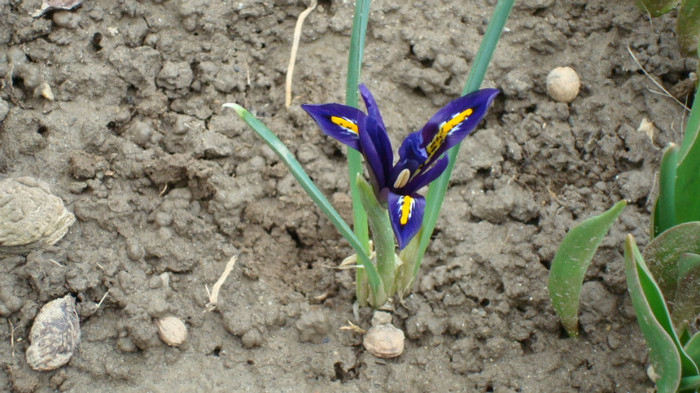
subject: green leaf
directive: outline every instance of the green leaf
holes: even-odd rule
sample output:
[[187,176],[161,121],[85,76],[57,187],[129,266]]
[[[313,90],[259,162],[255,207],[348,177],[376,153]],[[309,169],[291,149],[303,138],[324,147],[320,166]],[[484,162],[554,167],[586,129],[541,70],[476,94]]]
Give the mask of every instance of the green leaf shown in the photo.
[[678,331],[681,331],[700,314],[700,255],[693,253],[685,253],[680,256],[679,261],[677,287],[671,313],[674,325]]
[[[655,373],[659,376],[655,381],[658,393],[671,393],[676,391],[679,386],[682,373],[680,354],[672,337],[658,320],[654,311],[655,306],[658,312],[663,313],[664,305],[662,300],[659,305],[658,298],[653,307],[648,297],[654,293],[647,294],[645,290],[652,292],[654,282],[644,269],[644,263],[638,250],[632,235],[627,235],[624,250],[625,268],[628,290],[631,297],[637,320],[650,352],[649,357]],[[657,289],[656,298],[660,297],[660,293]],[[641,277],[645,278],[644,283]]]
[[592,217],[576,225],[566,234],[559,247],[551,265],[548,283],[549,296],[553,306],[568,334],[572,336],[577,336],[579,297],[585,273],[592,260],[594,254],[603,238],[626,205],[626,201],[619,201],[609,210],[597,216]]
[[700,36],[700,0],[683,0],[679,10],[676,22],[676,32],[678,37],[679,47],[682,53],[686,56],[697,56],[698,39]]
[[700,332],[696,332],[685,345],[684,348],[689,357],[697,364],[700,364]]
[[378,272],[369,259],[364,247],[355,236],[352,231],[325,197],[308,176],[294,156],[272,131],[241,106],[233,103],[226,103],[223,107],[234,109],[240,118],[260,136],[272,149],[285,164],[300,185],[329,219],[344,238],[349,242],[363,266],[373,296],[380,297],[384,292]]
[[[515,0],[499,0],[496,5],[467,78],[462,94],[464,95],[479,90],[489,63],[504,27],[509,14]],[[447,167],[440,177],[430,184],[426,197],[426,204],[418,249],[415,255],[415,260],[413,276],[417,274],[422,258],[426,250],[435,226],[443,201],[444,197],[459,149],[460,143],[448,151],[449,162]]]
[[666,13],[670,11],[675,8],[678,4],[680,0],[636,0],[636,3],[639,9],[653,17],[657,17]]
[[700,184],[700,91],[698,88],[695,95],[693,104],[685,130],[684,137],[680,147],[675,190],[676,222],[681,223],[695,221],[700,221]]
[[675,203],[675,188],[677,161],[679,147],[671,142],[664,151],[661,161],[659,179],[659,195],[656,201],[652,216],[653,216],[653,232],[652,237],[657,236],[665,230],[674,226],[676,222]]
[[[395,245],[394,234],[391,225],[387,209],[379,204],[374,194],[372,186],[358,174],[356,180],[362,204],[366,212],[371,230],[376,252],[377,268],[380,277],[386,292],[389,297],[395,292],[394,281],[396,266]],[[376,304],[377,307],[383,304]]]
[[675,299],[678,286],[679,268],[681,254],[690,253],[700,254],[700,222],[690,222],[677,225],[665,231],[651,241],[644,250],[643,255],[651,273],[658,284],[661,291],[666,299]]
[[[358,87],[360,76],[363,49],[369,14],[370,0],[357,0],[355,6],[348,58],[348,65],[346,81],[346,97],[345,104],[354,107],[358,107]],[[367,217],[360,200],[360,196],[355,181],[358,174],[362,172],[362,154],[353,149],[347,149],[348,171],[353,212],[353,223],[354,233],[365,249],[365,253],[369,252]],[[356,278],[359,286],[362,273],[358,269]]]

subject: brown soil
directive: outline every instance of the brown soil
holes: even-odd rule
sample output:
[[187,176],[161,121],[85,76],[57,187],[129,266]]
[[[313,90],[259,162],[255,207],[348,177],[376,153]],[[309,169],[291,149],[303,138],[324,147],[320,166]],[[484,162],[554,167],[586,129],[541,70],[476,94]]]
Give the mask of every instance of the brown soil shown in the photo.
[[[367,329],[372,310],[353,311],[354,286],[351,272],[332,269],[352,251],[266,146],[230,111],[221,111],[223,102],[240,102],[280,135],[348,222],[350,210],[344,148],[320,133],[298,104],[342,102],[353,3],[323,0],[304,25],[294,81],[294,103],[288,112],[284,107],[284,80],[294,26],[307,1],[185,1],[85,0],[79,8],[32,18],[41,1],[0,0],[0,75],[5,75],[0,102],[0,174],[11,177],[30,176],[47,182],[78,219],[64,239],[51,248],[0,260],[0,390],[23,392],[642,392],[654,386],[646,377],[647,354],[626,290],[621,252],[623,235],[631,232],[642,245],[648,238],[649,197],[662,146],[681,137],[683,111],[643,75],[627,51],[628,45],[648,71],[670,89],[683,84],[697,62],[680,57],[673,32],[673,14],[650,22],[632,2],[527,0],[517,1],[483,84],[503,91],[481,127],[463,144],[440,221],[411,296],[395,306],[393,322],[407,333],[405,354],[394,360],[377,360],[363,350],[360,337],[338,329],[350,320]],[[395,144],[461,91],[495,1],[376,1],[372,3],[362,80],[375,95]],[[576,221],[602,211],[624,197],[631,203],[605,240],[586,277],[581,308],[581,339],[565,339],[545,291],[548,267],[562,236]],[[83,338],[69,365],[52,372],[34,372],[24,358],[30,326],[41,305],[70,293],[77,298]],[[572,104],[555,103],[545,94],[545,76],[556,66],[572,66],[582,79],[581,93]],[[182,318],[190,331],[186,343],[177,349],[160,342],[153,319],[169,314]],[[221,291],[219,309],[206,313],[207,293],[233,254],[240,259]],[[652,138],[637,129],[644,116],[656,125]],[[35,91],[45,81],[56,99],[49,102]]]

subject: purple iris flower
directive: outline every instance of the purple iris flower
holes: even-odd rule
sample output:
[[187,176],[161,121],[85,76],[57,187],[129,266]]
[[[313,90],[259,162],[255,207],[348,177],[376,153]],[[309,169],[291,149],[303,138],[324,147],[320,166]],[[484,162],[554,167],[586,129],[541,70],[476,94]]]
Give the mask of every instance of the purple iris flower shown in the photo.
[[498,93],[497,89],[485,89],[454,99],[432,116],[421,130],[409,134],[403,141],[398,152],[398,161],[394,164],[392,147],[376,102],[366,87],[360,83],[359,89],[367,110],[367,114],[353,107],[337,104],[302,105],[303,109],[315,120],[323,133],[362,153],[366,159],[371,182],[379,201],[387,205],[391,224],[400,249],[404,248],[420,229],[426,200],[416,192],[437,178],[447,168],[448,158],[443,153],[466,137],[476,126],[485,115],[488,108]]

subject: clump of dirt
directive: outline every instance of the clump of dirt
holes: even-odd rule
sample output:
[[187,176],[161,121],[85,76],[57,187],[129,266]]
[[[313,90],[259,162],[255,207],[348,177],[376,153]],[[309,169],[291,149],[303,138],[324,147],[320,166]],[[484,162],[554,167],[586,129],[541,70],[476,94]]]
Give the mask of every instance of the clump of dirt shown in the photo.
[[[305,23],[295,71],[293,106],[284,110],[284,81],[294,24],[308,2],[85,1],[76,9],[32,17],[40,0],[20,2],[0,1],[0,150],[0,175],[8,177],[30,176],[47,183],[78,219],[63,240],[53,246],[3,258],[0,262],[0,386],[6,391],[277,391],[494,392],[643,391],[653,386],[646,376],[647,354],[626,290],[621,249],[624,234],[631,232],[640,243],[646,243],[651,192],[662,146],[681,137],[683,109],[656,91],[627,52],[632,50],[645,68],[669,89],[684,84],[697,62],[679,56],[670,15],[650,22],[631,2],[522,0],[512,12],[483,85],[503,91],[481,126],[463,145],[441,217],[412,294],[393,307],[393,323],[407,333],[404,354],[393,360],[378,360],[363,350],[361,337],[339,328],[351,320],[365,329],[370,326],[370,309],[353,310],[354,284],[351,272],[332,268],[352,252],[271,151],[221,104],[234,101],[249,109],[281,137],[349,223],[350,207],[344,148],[322,135],[298,106],[302,103],[342,102],[353,4],[323,0]],[[419,128],[438,108],[460,93],[492,10],[492,2],[382,1],[372,2],[362,79],[378,100],[393,143]],[[578,220],[603,211],[622,197],[631,202],[606,239],[587,274],[582,295],[580,340],[565,339],[545,290],[549,264],[564,233]],[[38,373],[28,368],[24,356],[31,323],[42,305],[67,293],[76,297],[83,338],[69,365],[55,371]],[[546,94],[545,75],[560,65],[574,68],[582,81],[579,96],[569,104],[553,102]],[[171,348],[158,339],[157,318],[174,315],[188,325],[187,342]],[[234,254],[240,259],[221,289],[216,311],[206,312],[208,292]],[[637,130],[645,117],[654,127]],[[49,85],[54,99],[48,99],[43,85]]]

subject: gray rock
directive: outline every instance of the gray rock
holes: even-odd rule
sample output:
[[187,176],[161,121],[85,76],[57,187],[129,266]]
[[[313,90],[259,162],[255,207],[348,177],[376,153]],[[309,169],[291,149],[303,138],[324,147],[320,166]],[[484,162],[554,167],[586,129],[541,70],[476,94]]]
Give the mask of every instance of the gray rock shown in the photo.
[[61,199],[51,194],[48,185],[35,179],[27,177],[9,178],[0,180],[0,254],[7,253],[24,253],[36,249],[54,245],[66,234],[69,228],[75,221],[74,215],[66,209]]

